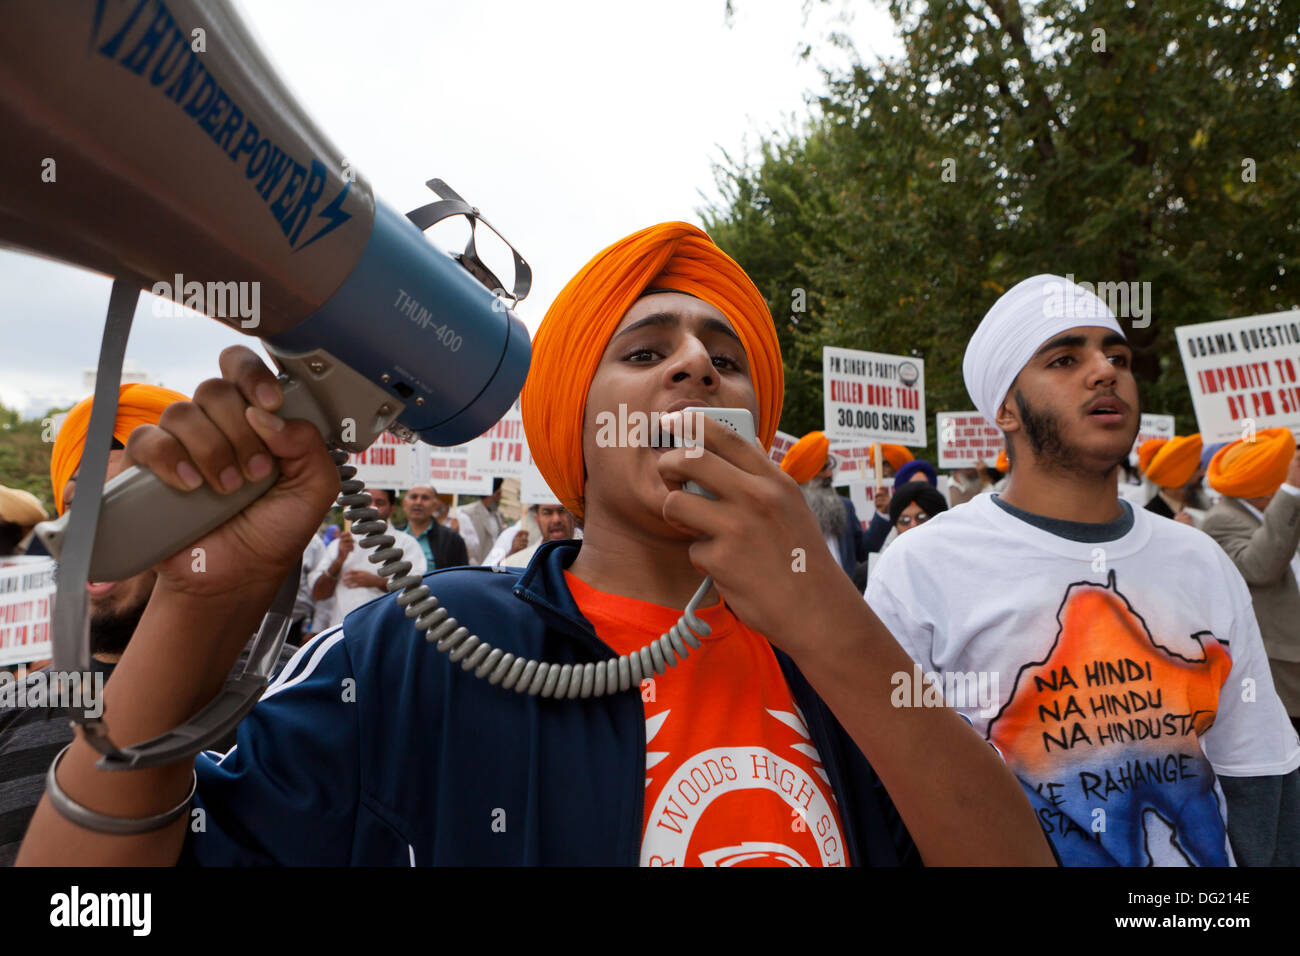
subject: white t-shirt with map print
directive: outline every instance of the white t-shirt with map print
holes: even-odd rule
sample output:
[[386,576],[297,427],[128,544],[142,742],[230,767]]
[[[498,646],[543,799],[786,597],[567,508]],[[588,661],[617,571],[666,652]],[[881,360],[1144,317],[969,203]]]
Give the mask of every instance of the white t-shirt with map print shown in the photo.
[[[1133,528],[1117,540],[1094,544],[1061,538],[1004,511],[992,496],[979,496],[899,538],[869,577],[866,600],[923,672],[940,675],[950,701],[998,751],[1025,787],[1039,819],[1066,865],[1230,865],[1233,861],[1226,834],[1226,805],[1215,774],[1237,777],[1281,775],[1300,767],[1300,744],[1273,686],[1247,586],[1222,549],[1198,530],[1135,508]],[[895,705],[920,704],[918,680],[895,678]]]

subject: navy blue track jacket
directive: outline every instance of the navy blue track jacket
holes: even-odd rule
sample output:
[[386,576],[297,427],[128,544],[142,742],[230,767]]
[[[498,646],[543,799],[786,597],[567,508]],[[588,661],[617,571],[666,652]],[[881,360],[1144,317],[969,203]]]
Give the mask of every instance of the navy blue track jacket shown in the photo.
[[[301,648],[239,728],[236,747],[224,756],[210,753],[197,757],[198,792],[182,863],[206,865],[637,865],[644,823],[645,723],[641,697],[633,691],[596,699],[547,700],[501,689],[465,671],[423,638],[390,594],[366,604]],[[544,661],[577,664],[614,657],[579,611],[562,576],[579,551],[579,541],[544,543],[526,569],[448,568],[425,575],[424,582],[459,622],[497,648]],[[776,657],[811,733],[837,799],[850,861],[856,865],[918,865],[919,854],[869,763],[786,655],[777,649]]]

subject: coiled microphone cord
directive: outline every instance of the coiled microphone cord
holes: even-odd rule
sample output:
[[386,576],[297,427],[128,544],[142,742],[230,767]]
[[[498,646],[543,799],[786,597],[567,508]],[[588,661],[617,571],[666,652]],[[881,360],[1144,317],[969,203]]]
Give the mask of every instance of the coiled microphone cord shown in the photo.
[[673,628],[633,653],[595,663],[557,665],[520,657],[492,646],[453,619],[418,576],[410,573],[412,567],[372,504],[372,498],[361,481],[355,479],[356,468],[348,463],[348,453],[337,449],[330,452],[341,478],[339,503],[354,532],[362,535],[359,546],[373,553],[368,556],[371,563],[382,563],[378,570],[390,592],[399,591],[397,602],[430,643],[477,677],[508,690],[548,698],[592,698],[640,687],[642,680],[680,663],[712,629],[694,613],[712,585],[711,576],[704,579]]

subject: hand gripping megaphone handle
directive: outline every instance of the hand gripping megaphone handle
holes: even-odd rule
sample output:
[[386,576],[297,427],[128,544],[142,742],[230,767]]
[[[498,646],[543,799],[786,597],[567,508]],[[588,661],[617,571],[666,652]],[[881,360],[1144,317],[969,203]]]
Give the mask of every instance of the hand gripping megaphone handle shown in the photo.
[[[154,472],[133,465],[105,484],[101,514],[90,566],[90,580],[100,582],[125,580],[156,564],[223,524],[266,492],[278,478],[278,466],[274,465],[271,474],[257,482],[248,482],[231,494],[219,494],[207,484],[187,493],[164,483]],[[285,385],[285,402],[280,414],[286,418],[312,418],[317,413],[308,392],[294,382]],[[54,556],[61,554],[63,539],[70,516],[70,510],[57,520],[40,524],[36,533]]]
[[[265,493],[279,476],[275,463],[270,475],[223,496],[206,485],[187,493],[166,485],[152,471],[131,467],[105,485],[91,558],[89,579],[99,581],[124,580],[156,564],[220,526]],[[298,566],[286,577],[259,630],[243,673],[225,685],[216,698],[182,725],[148,741],[118,749],[106,735],[101,718],[72,717],[86,732],[86,739],[103,755],[97,766],[101,769],[145,768],[169,763],[200,751],[226,735],[259,700],[288,633],[300,575]],[[277,414],[286,419],[307,419],[330,443],[341,447],[335,454],[364,450],[401,413],[403,406],[323,350],[290,355],[267,345],[284,372],[279,379],[285,399]],[[53,555],[59,557],[71,511],[56,520],[38,525],[36,531]]]
[[[90,565],[89,580],[99,582],[125,580],[159,563],[223,524],[263,495],[276,481],[280,472],[273,462],[272,472],[260,481],[246,483],[233,493],[219,494],[206,483],[193,491],[180,491],[166,484],[151,471],[133,466],[106,483]],[[328,439],[357,452],[366,447],[401,411],[402,405],[364,381],[358,384],[372,394],[355,403],[356,373],[322,352],[298,356],[271,351],[288,374],[279,379],[285,399],[277,414],[286,420],[307,419]],[[53,521],[38,524],[35,531],[52,555],[60,556],[71,511]],[[353,405],[353,416],[338,415],[340,398]],[[371,409],[373,415],[357,414],[356,408]]]

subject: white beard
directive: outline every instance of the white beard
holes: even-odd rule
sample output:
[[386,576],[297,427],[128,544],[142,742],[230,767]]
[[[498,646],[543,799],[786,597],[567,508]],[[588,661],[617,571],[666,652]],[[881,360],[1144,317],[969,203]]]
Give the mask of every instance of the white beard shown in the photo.
[[847,526],[847,513],[842,499],[829,484],[820,484],[815,480],[800,487],[805,499],[816,518],[824,535],[837,539],[843,534]]

